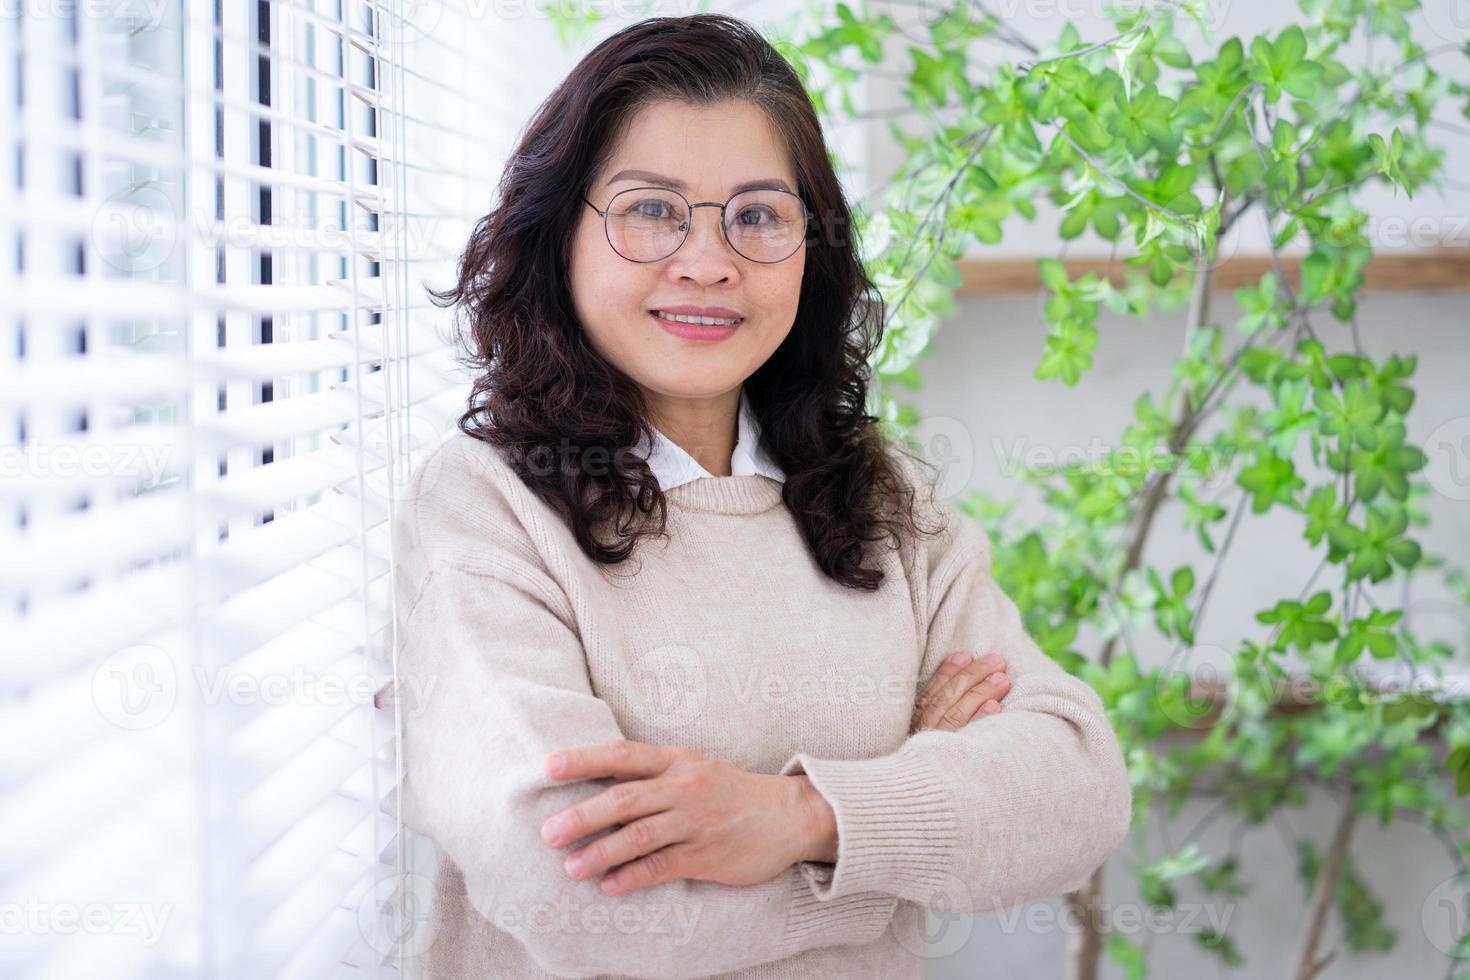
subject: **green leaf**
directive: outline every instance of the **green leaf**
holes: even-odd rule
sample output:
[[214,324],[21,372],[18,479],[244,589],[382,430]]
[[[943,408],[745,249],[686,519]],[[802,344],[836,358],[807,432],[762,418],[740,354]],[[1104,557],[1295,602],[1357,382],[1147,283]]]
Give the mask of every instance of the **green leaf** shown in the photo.
[[1470,743],[1458,747],[1449,753],[1446,762],[1446,767],[1454,776],[1457,795],[1463,796],[1470,793]]
[[1050,258],[1043,258],[1038,261],[1038,267],[1041,280],[1045,287],[1054,291],[1060,291],[1066,289],[1069,284],[1069,278],[1065,267],[1060,261]]
[[1294,502],[1295,491],[1305,486],[1305,482],[1296,475],[1294,463],[1290,459],[1284,458],[1268,447],[1257,447],[1255,462],[1237,475],[1237,483],[1252,495],[1252,512],[1263,513],[1274,503],[1290,504]]
[[1354,382],[1344,388],[1342,401],[1328,391],[1317,389],[1314,403],[1321,416],[1320,428],[1324,434],[1337,437],[1344,448],[1355,444],[1365,449],[1375,449],[1378,443],[1378,423],[1385,413],[1385,407],[1374,398],[1372,391],[1360,382]]
[[1256,617],[1261,623],[1280,625],[1280,638],[1278,642],[1283,648],[1294,646],[1306,655],[1315,644],[1333,641],[1337,635],[1336,627],[1325,619],[1323,615],[1331,606],[1331,594],[1321,590],[1304,603],[1288,600],[1279,601],[1271,610],[1258,612]]
[[1374,609],[1367,618],[1351,620],[1339,643],[1335,661],[1337,667],[1345,667],[1355,662],[1366,648],[1374,658],[1385,659],[1393,657],[1397,652],[1396,634],[1391,628],[1402,615],[1402,610],[1383,611]]

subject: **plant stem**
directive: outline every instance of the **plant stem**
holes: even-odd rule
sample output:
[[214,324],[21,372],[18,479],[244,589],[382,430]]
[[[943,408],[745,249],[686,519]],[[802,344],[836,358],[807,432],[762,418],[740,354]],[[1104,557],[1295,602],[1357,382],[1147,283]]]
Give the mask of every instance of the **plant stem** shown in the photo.
[[995,37],[1022,49],[1033,55],[1037,54],[1039,50],[1037,46],[1010,27],[988,7],[984,0],[971,0],[973,6],[982,14],[990,18],[996,25]]
[[1033,62],[1023,62],[1017,65],[1017,74],[1027,74],[1042,65],[1068,59],[1080,57],[1107,47],[1135,33],[1148,27],[1151,23],[1151,19],[1142,22],[1129,30],[1118,34],[1106,40],[1081,49],[1065,52],[1039,59]]
[[995,127],[991,125],[979,133],[974,145],[964,161],[950,177],[940,195],[931,205],[920,225],[914,231],[899,267],[906,267],[920,234],[926,229],[936,208],[941,206],[939,228],[934,247],[924,262],[911,277],[888,311],[887,320],[897,315],[904,302],[942,249],[947,229],[947,218],[953,189],[958,180],[966,173],[970,165],[987,142]]
[[[1085,925],[1069,938],[1067,963],[1069,980],[1097,980],[1103,946],[1103,926],[1096,915],[1102,894],[1102,867],[1094,872],[1083,889],[1067,893],[1065,900]],[[1170,475],[1174,469],[1162,473],[1149,489],[1137,528],[1130,542],[1123,569],[1119,572],[1119,582],[1128,571],[1138,567],[1155,516],[1166,495]],[[1209,294],[1213,284],[1213,268],[1201,253],[1198,263],[1186,330],[1186,338],[1203,325],[1203,318],[1208,316]],[[1172,431],[1170,452],[1177,453],[1198,423],[1200,415],[1190,406],[1187,386],[1182,394],[1180,415]],[[1101,652],[1100,663],[1105,668],[1110,664],[1120,633],[1109,639]]]
[[1094,872],[1083,889],[1066,893],[1064,900],[1080,926],[1069,935],[1066,955],[1068,980],[1097,980],[1103,946],[1104,924],[1101,920],[1100,906],[1103,889],[1103,868],[1099,867]]
[[[1226,534],[1215,557],[1210,574],[1200,591],[1197,601],[1191,616],[1190,625],[1196,640],[1199,636],[1199,627],[1208,601],[1234,539],[1239,524],[1249,502],[1249,493],[1242,491]],[[1184,641],[1181,637],[1166,664],[1166,670],[1173,669],[1179,656],[1184,650]]]
[[1336,827],[1328,856],[1319,875],[1308,922],[1308,927],[1294,967],[1288,975],[1288,980],[1310,980],[1321,972],[1335,955],[1335,951],[1320,959],[1317,958],[1317,951],[1333,901],[1339,876],[1348,851],[1356,815],[1353,797],[1349,793]]
[[1110,173],[1103,164],[1079,145],[1067,131],[1064,122],[1057,124],[1057,131],[1071,146],[1080,157],[1102,176],[1106,178],[1126,194],[1153,211],[1158,212],[1186,225],[1193,223],[1190,219],[1141,195],[1123,180]]
[[[1148,489],[1139,515],[1137,527],[1130,542],[1123,567],[1119,573],[1119,579],[1138,566],[1156,514],[1166,496],[1170,477],[1175,470],[1170,469],[1162,472]],[[1189,307],[1189,319],[1186,325],[1186,350],[1189,338],[1203,323],[1203,318],[1208,317],[1209,293],[1213,283],[1213,269],[1201,255],[1196,272],[1196,277]],[[1181,394],[1181,407],[1170,437],[1169,453],[1177,455],[1200,419],[1190,404],[1187,386]],[[1100,664],[1105,668],[1110,664],[1118,639],[1117,634],[1106,642],[1100,656]]]

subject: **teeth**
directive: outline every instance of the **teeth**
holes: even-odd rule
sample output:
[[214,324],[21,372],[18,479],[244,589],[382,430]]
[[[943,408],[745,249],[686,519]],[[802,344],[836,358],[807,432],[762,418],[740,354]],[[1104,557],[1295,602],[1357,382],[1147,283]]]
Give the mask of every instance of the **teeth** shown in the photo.
[[711,317],[706,317],[677,314],[670,314],[660,310],[655,310],[654,313],[661,318],[681,323],[707,325],[730,325],[736,323],[739,318],[726,319]]

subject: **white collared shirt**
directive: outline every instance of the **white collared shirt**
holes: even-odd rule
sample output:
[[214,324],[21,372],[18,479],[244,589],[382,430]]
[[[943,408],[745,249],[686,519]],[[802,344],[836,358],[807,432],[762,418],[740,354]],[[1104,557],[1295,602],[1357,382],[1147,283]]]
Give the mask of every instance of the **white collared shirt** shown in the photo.
[[[737,441],[732,453],[731,476],[763,475],[779,482],[785,482],[785,473],[765,452],[760,443],[758,423],[742,386],[737,426]],[[651,452],[647,452],[647,439],[639,443],[638,452],[647,458],[650,467],[662,490],[666,491],[683,483],[714,476],[687,452],[654,427],[654,444]]]

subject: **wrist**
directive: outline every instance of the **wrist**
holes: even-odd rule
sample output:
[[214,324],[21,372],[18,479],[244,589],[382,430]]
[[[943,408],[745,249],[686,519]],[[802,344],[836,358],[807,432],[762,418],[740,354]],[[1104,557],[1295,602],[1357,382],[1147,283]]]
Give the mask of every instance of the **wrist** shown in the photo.
[[797,826],[802,828],[800,835],[801,846],[796,860],[832,863],[836,863],[838,850],[838,836],[835,814],[828,802],[812,785],[808,776],[803,773],[784,777],[791,780],[795,793],[795,811],[797,815]]

